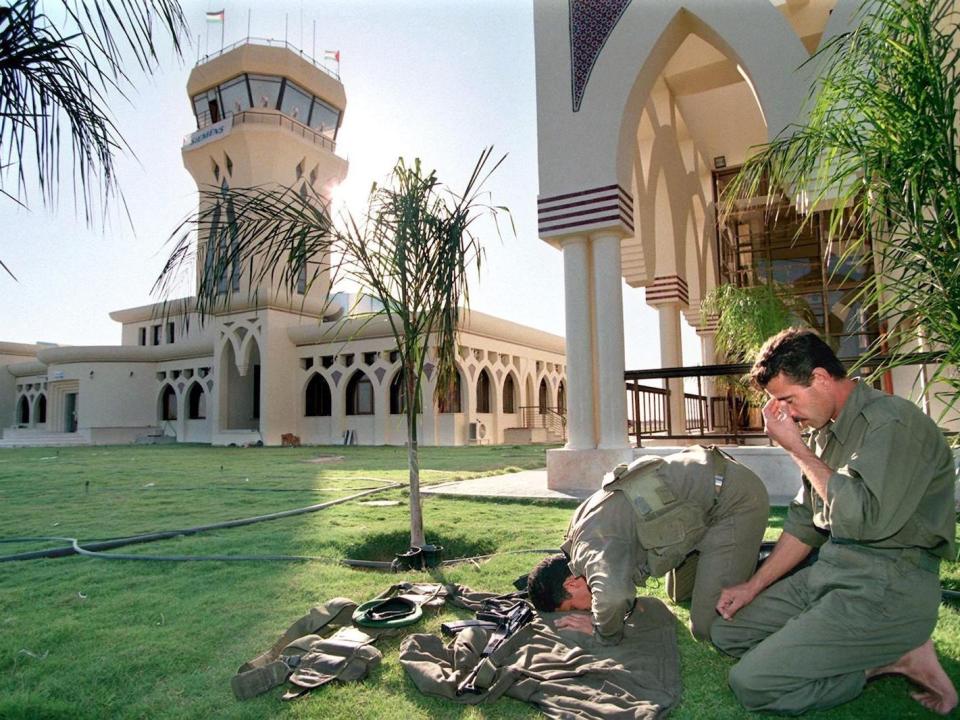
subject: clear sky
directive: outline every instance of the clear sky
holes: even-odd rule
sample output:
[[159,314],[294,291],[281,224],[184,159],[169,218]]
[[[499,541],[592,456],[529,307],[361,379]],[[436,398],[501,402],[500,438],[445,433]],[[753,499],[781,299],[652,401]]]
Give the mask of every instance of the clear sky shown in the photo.
[[[398,157],[418,158],[454,188],[462,185],[482,149],[489,144],[509,156],[488,185],[493,203],[511,208],[517,235],[506,227],[501,241],[491,226],[480,226],[488,257],[481,276],[471,284],[471,308],[561,335],[564,331],[563,271],[561,253],[536,237],[537,168],[536,109],[532,4],[524,0],[357,0],[254,3],[183,1],[193,37],[182,62],[164,51],[157,75],[145,77],[135,74],[128,102],[118,97],[113,104],[117,125],[134,152],[118,159],[118,174],[133,224],[115,207],[105,226],[88,229],[74,210],[69,177],[65,176],[58,208],[46,210],[33,192],[28,213],[0,197],[0,257],[20,279],[16,282],[0,274],[0,340],[85,345],[119,344],[121,327],[107,316],[110,311],[154,302],[149,291],[166,258],[168,236],[196,204],[196,187],[180,160],[183,137],[197,128],[186,92],[187,76],[200,55],[220,49],[220,26],[205,23],[205,12],[225,9],[224,44],[246,38],[250,11],[250,36],[285,39],[322,60],[325,50],[339,50],[347,107],[336,150],[351,164],[340,194],[355,211],[361,209],[371,182],[385,177]],[[659,366],[657,314],[643,302],[643,291],[623,287],[627,369]],[[692,332],[684,332],[685,365],[699,363],[699,352]]]

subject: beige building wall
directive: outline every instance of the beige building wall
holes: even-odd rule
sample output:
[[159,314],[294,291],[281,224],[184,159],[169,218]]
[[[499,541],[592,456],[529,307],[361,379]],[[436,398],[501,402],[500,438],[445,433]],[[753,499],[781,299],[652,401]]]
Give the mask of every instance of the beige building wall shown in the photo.
[[[18,385],[24,385],[10,369],[10,366],[32,362],[36,357],[36,353],[43,346],[27,344],[4,342],[0,342],[0,428],[17,424],[18,420],[16,416],[17,407],[20,397],[25,393],[22,387],[18,389]],[[32,404],[36,402],[36,396],[27,400]]]

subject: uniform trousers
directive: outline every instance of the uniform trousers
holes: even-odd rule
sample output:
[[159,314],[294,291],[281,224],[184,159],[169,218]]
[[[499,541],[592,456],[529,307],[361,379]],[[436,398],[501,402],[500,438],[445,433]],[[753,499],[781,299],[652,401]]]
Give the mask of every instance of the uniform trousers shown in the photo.
[[890,664],[928,639],[936,623],[940,596],[937,558],[921,549],[883,550],[829,541],[821,547],[818,561],[766,589],[729,621],[719,619],[713,624],[711,636],[718,649],[741,659],[730,671],[729,684],[738,699],[747,710],[794,714],[837,706],[858,696],[866,683],[865,671]]

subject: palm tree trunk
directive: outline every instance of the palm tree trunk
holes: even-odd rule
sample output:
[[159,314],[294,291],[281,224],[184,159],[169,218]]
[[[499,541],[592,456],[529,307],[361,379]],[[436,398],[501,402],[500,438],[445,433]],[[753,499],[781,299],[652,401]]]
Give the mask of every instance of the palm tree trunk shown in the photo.
[[416,384],[413,370],[408,367],[405,371],[406,399],[405,406],[407,425],[408,449],[408,460],[410,499],[411,547],[421,546],[425,544],[421,503],[419,487],[419,457],[417,427],[418,396],[416,392]]

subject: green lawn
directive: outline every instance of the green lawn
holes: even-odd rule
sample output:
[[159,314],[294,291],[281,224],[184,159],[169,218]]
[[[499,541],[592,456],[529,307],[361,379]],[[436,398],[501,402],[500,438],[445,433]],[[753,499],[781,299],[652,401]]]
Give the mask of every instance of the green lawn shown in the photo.
[[[313,605],[339,595],[363,602],[399,579],[424,580],[432,576],[416,572],[400,576],[342,567],[328,562],[155,562],[115,561],[76,557],[0,563],[0,718],[150,718],[401,718],[538,718],[536,710],[511,699],[470,708],[422,697],[407,679],[397,660],[399,639],[380,643],[384,661],[363,684],[326,688],[299,702],[281,703],[276,692],[242,703],[233,699],[228,682],[239,664],[268,648],[286,626]],[[93,540],[152,531],[177,529],[306,506],[378,486],[380,480],[405,480],[404,448],[349,448],[251,449],[161,446],[0,450],[0,538],[56,536]],[[389,559],[408,545],[406,505],[372,506],[353,501],[311,514],[125,548],[120,552],[142,554],[285,554],[342,558]],[[427,540],[446,546],[447,557],[558,546],[572,509],[570,504],[426,498],[424,506]],[[708,646],[694,644],[685,628],[686,610],[677,608],[685,697],[672,718],[745,718],[726,686],[724,675],[732,662]],[[526,447],[424,448],[421,459],[425,483],[544,466],[543,449]],[[908,696],[906,682],[893,677],[872,683],[859,701],[810,718],[928,717]],[[447,567],[431,577],[496,592],[510,591],[512,580],[529,569],[538,555],[504,554],[483,563]],[[943,606],[935,638],[945,668],[960,686],[960,616],[955,608]],[[58,543],[35,541],[0,544],[0,554],[28,551]],[[415,631],[437,632],[452,610],[428,617]],[[952,563],[943,570],[945,584],[960,590],[960,566]],[[388,490],[369,499],[405,500],[403,490]],[[770,536],[778,534],[783,512],[771,517]]]

